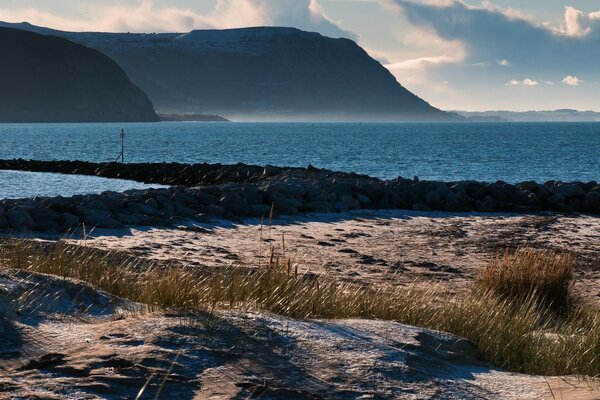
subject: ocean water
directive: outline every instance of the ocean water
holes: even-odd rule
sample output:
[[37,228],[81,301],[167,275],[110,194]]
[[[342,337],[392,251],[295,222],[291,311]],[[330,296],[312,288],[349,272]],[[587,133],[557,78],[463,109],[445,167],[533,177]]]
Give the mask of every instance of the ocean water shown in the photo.
[[[484,181],[565,180],[600,180],[600,123],[246,123],[171,122],[149,124],[0,124],[0,159],[18,158],[47,160],[74,159],[101,162],[115,160],[120,152],[119,132],[122,128],[126,131],[125,162],[187,162],[270,164],[284,166],[313,166],[338,170],[362,173],[386,179],[399,176],[450,181],[468,179]],[[31,190],[41,195],[58,190],[65,193],[86,192],[92,188],[93,180],[76,177],[60,181],[39,179]],[[21,193],[31,181],[8,180],[4,174],[0,179],[0,197],[6,197],[6,185],[12,185],[11,193]],[[121,191],[123,183],[108,183],[108,188]]]
[[117,179],[112,179],[90,176],[62,175],[64,174],[30,172],[18,171],[0,171],[0,198],[8,198],[12,199],[21,198],[27,198],[39,196],[62,196],[67,197],[79,194],[101,193],[105,191],[123,191],[131,189],[144,189],[152,187],[163,187],[160,185],[149,185],[132,181]]

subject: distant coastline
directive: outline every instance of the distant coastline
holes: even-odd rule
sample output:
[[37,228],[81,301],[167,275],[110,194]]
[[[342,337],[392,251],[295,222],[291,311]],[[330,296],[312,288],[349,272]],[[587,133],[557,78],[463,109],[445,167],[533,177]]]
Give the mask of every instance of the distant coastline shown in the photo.
[[217,115],[193,114],[166,114],[158,113],[160,121],[165,122],[198,122],[202,121],[209,122],[231,122],[230,120],[221,116]]
[[452,111],[466,118],[472,122],[600,122],[600,112],[588,110],[583,111],[572,109],[558,109],[556,110],[526,111],[521,112],[517,111],[494,110],[486,111]]

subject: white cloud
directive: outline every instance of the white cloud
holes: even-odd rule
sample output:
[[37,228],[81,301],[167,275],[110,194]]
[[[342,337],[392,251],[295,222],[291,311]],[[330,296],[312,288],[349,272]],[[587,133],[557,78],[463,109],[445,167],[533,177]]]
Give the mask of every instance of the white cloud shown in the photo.
[[[533,21],[533,17],[518,10],[511,7],[504,9],[494,4],[488,0],[484,0],[482,3],[482,7],[470,6],[466,7],[475,10],[480,9],[484,9],[491,12],[502,14],[508,18],[512,20],[518,20]],[[461,3],[467,5],[461,1],[458,1]]]
[[135,4],[127,5],[123,4],[90,6],[87,13],[88,17],[84,19],[76,17],[70,18],[32,8],[0,8],[0,20],[11,22],[27,21],[33,24],[62,30],[75,31],[137,32],[185,32],[195,29],[218,29],[257,26],[292,26],[302,29],[316,31],[329,36],[354,38],[354,34],[343,29],[326,15],[318,0],[217,0],[213,10],[207,14],[201,14],[186,8],[171,7],[155,0],[140,0]]
[[585,14],[581,11],[569,6],[565,7],[565,22],[563,30],[564,34],[568,36],[584,36],[590,33],[590,27],[583,26],[586,22],[586,18]]
[[502,60],[497,60],[498,65],[505,67],[510,67],[512,65],[509,61],[505,59],[500,59]]
[[563,83],[570,86],[577,86],[584,82],[577,77],[576,76],[568,75],[562,79],[562,83]]
[[507,86],[517,86],[521,85],[526,86],[535,86],[539,85],[539,81],[529,78],[525,78],[527,79],[519,80],[513,79],[509,81],[504,85]]

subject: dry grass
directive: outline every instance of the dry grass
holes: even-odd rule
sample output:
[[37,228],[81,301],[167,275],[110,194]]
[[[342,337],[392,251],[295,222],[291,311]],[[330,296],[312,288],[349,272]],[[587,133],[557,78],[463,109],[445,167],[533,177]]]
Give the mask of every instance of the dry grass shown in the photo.
[[[526,291],[518,291],[518,301],[506,295],[499,296],[497,290],[476,290],[462,298],[452,298],[441,289],[430,285],[379,289],[339,282],[316,275],[298,275],[289,261],[281,263],[273,256],[267,264],[253,268],[231,268],[201,274],[198,269],[153,265],[117,254],[68,245],[63,243],[49,244],[17,241],[2,247],[2,266],[78,279],[116,295],[154,307],[179,309],[189,311],[224,309],[250,309],[267,311],[298,318],[374,318],[399,322],[449,332],[466,338],[477,344],[483,359],[504,368],[520,372],[549,375],[576,374],[594,376],[600,375],[600,317],[594,313],[575,312],[568,318],[553,318],[553,310],[541,306],[537,293],[548,285],[540,284],[532,289],[525,284]],[[538,266],[554,265],[540,255],[520,254],[495,261],[484,276],[494,277],[495,268],[509,269],[525,260],[534,260]],[[538,274],[538,279],[551,275]]]
[[490,291],[500,296],[517,300],[522,300],[533,296],[546,305],[555,308],[564,308],[569,305],[573,280],[574,264],[571,254],[522,248],[513,253],[506,252],[503,256],[496,257],[485,269],[478,280],[479,285],[482,289]]

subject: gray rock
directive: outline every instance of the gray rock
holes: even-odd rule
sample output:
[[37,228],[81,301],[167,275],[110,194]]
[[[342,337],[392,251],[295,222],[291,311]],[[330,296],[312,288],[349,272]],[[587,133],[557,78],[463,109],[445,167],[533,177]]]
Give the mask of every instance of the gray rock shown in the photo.
[[560,183],[550,187],[550,192],[555,195],[559,198],[569,198],[583,195],[585,193],[583,189],[579,184],[575,183]]
[[241,189],[241,196],[245,199],[248,204],[253,205],[257,205],[262,203],[262,196],[260,195],[256,186],[248,185],[244,185]]
[[345,194],[340,197],[340,201],[344,204],[346,209],[360,209],[361,207],[361,203],[351,195],[349,194]]
[[147,205],[155,209],[160,209],[160,207],[156,199],[154,198],[149,198],[144,201],[144,203]]
[[4,215],[0,215],[0,229],[5,229],[9,227],[9,223],[7,219]]
[[60,196],[49,199],[48,204],[51,207],[55,210],[60,211],[64,211],[71,210],[74,206],[75,203],[73,198],[67,198]]
[[135,225],[139,226],[148,225],[162,225],[162,219],[155,216],[151,216],[138,213],[126,212],[124,213],[115,213],[115,217],[121,224],[126,225]]
[[238,193],[234,191],[230,191],[223,194],[223,196],[219,199],[219,203],[227,210],[235,214],[242,214],[247,213],[248,206],[246,201],[240,197]]
[[57,223],[63,220],[63,214],[50,208],[37,208],[29,211],[30,215],[36,224],[37,226],[45,221],[52,221]]
[[118,210],[122,209],[126,206],[127,202],[124,196],[119,193],[108,192],[103,195],[102,200],[108,209],[114,210]]
[[28,231],[32,230],[35,226],[35,222],[31,217],[28,212],[20,209],[14,209],[7,212],[7,219],[9,223],[10,228],[16,231]]
[[128,202],[126,210],[131,213],[139,214],[157,217],[162,215],[161,211],[153,207],[148,204],[135,202]]
[[72,229],[81,225],[81,223],[80,219],[76,216],[72,214],[68,213],[64,213],[63,216],[63,220],[61,228],[61,231],[68,231]]
[[94,210],[110,211],[109,210],[109,208],[105,202],[99,199],[94,199],[89,202],[82,205],[84,208],[88,208]]
[[100,228],[113,229],[121,228],[122,224],[118,221],[113,218],[107,213],[98,211],[96,213],[85,216],[84,221],[87,226]]
[[161,194],[156,197],[156,200],[163,215],[168,217],[176,215],[175,214],[175,207],[173,201],[168,197],[164,195]]
[[269,196],[269,201],[273,204],[276,211],[280,213],[293,214],[297,213],[299,208],[303,205],[303,202],[293,197],[289,197],[282,193],[274,193]]
[[186,206],[187,205],[178,202],[174,202],[173,204],[174,208],[174,215],[180,217],[187,218],[191,218],[197,215],[198,211]]
[[373,204],[370,198],[360,193],[355,193],[355,196],[356,198],[360,203],[363,207]]
[[588,212],[596,214],[600,214],[600,192],[589,192],[584,196],[582,204],[582,210]]

